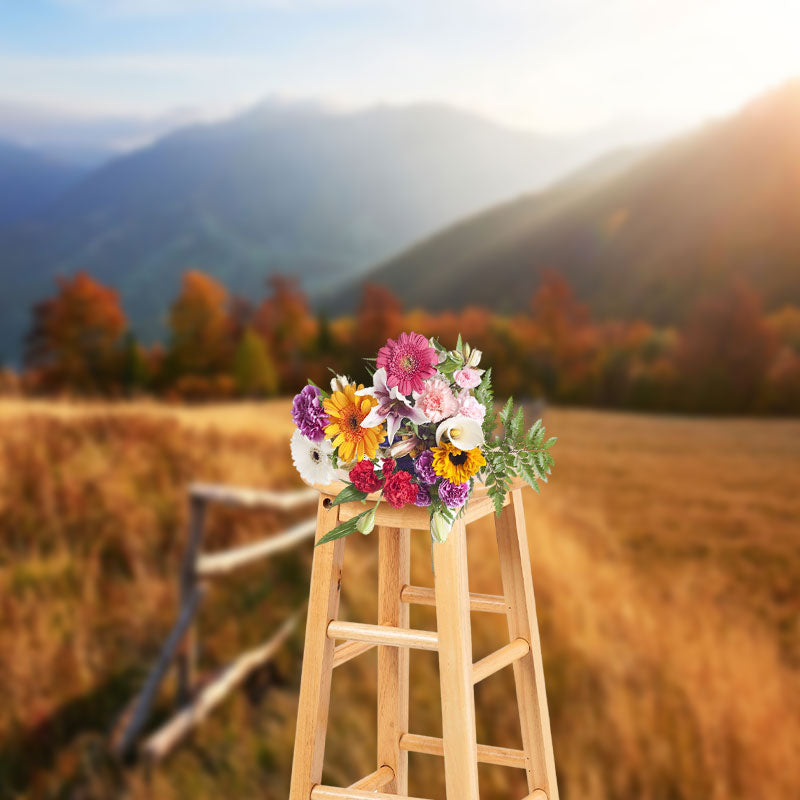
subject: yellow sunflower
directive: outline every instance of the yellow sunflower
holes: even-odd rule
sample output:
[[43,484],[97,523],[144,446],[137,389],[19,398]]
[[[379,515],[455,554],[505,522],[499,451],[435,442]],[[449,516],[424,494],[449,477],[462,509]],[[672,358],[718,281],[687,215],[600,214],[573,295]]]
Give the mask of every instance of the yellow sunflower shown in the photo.
[[479,447],[464,451],[449,443],[442,443],[441,445],[432,448],[433,458],[432,466],[435,473],[453,483],[463,483],[467,481],[481,469],[486,463],[485,459]]
[[377,405],[377,400],[371,396],[356,396],[354,392],[363,389],[363,385],[347,384],[342,391],[334,391],[331,396],[323,401],[323,406],[330,419],[330,423],[325,428],[325,437],[332,440],[332,447],[337,448],[340,462],[349,462],[362,459],[365,455],[372,460],[375,456],[378,445],[384,438],[384,424],[369,428],[361,427],[361,422],[366,418],[373,406]]

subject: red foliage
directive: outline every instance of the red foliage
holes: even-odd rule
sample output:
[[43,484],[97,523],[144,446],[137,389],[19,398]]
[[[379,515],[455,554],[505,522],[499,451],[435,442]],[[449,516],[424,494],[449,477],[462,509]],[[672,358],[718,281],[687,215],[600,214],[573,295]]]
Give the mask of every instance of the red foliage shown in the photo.
[[763,316],[760,298],[751,288],[742,283],[738,283],[725,293],[711,296],[698,303],[681,333],[675,364],[687,384],[686,406],[694,410],[714,410],[720,408],[742,411],[756,407],[770,360],[775,354],[776,343],[774,335]]
[[79,272],[72,278],[57,278],[58,290],[57,295],[36,305],[33,309],[33,324],[27,340],[26,365],[37,373],[40,387],[48,391],[66,389],[89,393],[108,390],[113,382],[120,340],[126,326],[126,318],[120,306],[117,293],[94,280],[84,272]]
[[293,394],[309,375],[320,384],[327,381],[329,367],[360,382],[368,379],[362,358],[375,355],[388,338],[413,330],[436,336],[444,345],[454,344],[458,334],[485,353],[481,367],[492,366],[495,394],[610,407],[720,412],[800,412],[800,310],[787,307],[765,318],[758,296],[743,283],[698,303],[680,332],[639,321],[593,321],[567,281],[553,272],[546,273],[531,302],[531,313],[509,317],[478,308],[433,313],[417,309],[404,314],[398,298],[382,286],[366,285],[356,317],[314,318],[306,296],[296,281],[275,275],[270,281],[271,294],[254,309],[246,300],[230,300],[224,287],[202,272],[188,272],[170,314],[172,336],[166,354],[158,345],[146,351],[129,335],[120,347],[126,321],[114,292],[81,273],[71,280],[59,280],[59,295],[35,306],[27,356],[28,371],[22,386],[53,391],[112,391],[147,386],[184,398],[226,397],[246,393],[244,337],[257,335],[265,351],[261,360],[271,368],[270,391]]

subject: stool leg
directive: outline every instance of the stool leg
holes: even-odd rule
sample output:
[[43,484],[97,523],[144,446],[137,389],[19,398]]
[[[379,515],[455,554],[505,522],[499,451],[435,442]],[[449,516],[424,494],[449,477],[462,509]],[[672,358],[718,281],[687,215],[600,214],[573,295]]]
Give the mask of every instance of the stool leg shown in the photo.
[[[337,617],[345,540],[341,538],[314,549],[301,680],[289,800],[309,800],[313,786],[321,781],[328,716],[334,649],[334,641],[327,637],[327,625]],[[327,498],[321,495],[318,508],[316,540],[332,529],[338,524],[338,507],[326,508],[324,502]]]
[[525,657],[515,662],[513,666],[520,717],[523,746],[526,755],[528,788],[531,793],[537,789],[544,790],[548,800],[559,800],[539,635],[521,490],[513,490],[511,501],[496,520],[496,530],[504,594],[507,607],[509,633],[512,640],[518,637],[526,639],[530,645],[530,651]]
[[[408,753],[399,749],[400,736],[408,732],[409,698],[409,649],[405,647],[382,646],[378,646],[377,676],[378,707],[377,712],[377,767],[390,766],[396,777],[381,791],[403,795],[408,795]],[[409,605],[400,601],[401,589],[410,582],[410,530],[405,528],[378,527],[379,551],[378,625],[409,628]]]
[[463,521],[457,521],[446,542],[433,544],[435,594],[438,637],[446,795],[448,800],[479,800],[474,690],[472,676],[472,655],[470,605],[468,582],[466,532]]

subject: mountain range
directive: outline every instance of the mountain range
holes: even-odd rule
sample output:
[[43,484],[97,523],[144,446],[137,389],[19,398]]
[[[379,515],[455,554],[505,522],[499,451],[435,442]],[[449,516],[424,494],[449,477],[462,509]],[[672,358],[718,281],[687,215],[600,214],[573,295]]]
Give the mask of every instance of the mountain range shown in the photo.
[[[800,82],[793,82],[748,104],[738,113],[663,145],[644,156],[603,176],[602,161],[595,170],[584,170],[550,188],[496,206],[447,228],[383,263],[367,277],[394,290],[407,305],[441,309],[477,304],[508,312],[526,308],[544,270],[556,270],[572,283],[577,295],[600,317],[638,317],[661,323],[679,322],[699,297],[719,291],[735,280],[745,280],[761,293],[768,308],[800,300]],[[328,301],[340,307],[353,293],[349,287]]]
[[319,293],[360,275],[372,265],[460,217],[550,181],[585,159],[596,145],[584,138],[558,139],[505,128],[474,115],[439,105],[380,107],[346,113],[330,111],[312,103],[266,103],[224,122],[188,126],[96,169],[38,213],[0,231],[1,266],[6,289],[0,302],[0,344],[8,357],[17,352],[32,302],[53,290],[53,276],[83,269],[119,290],[136,332],[146,340],[162,335],[166,302],[177,293],[181,272],[193,266],[220,279],[233,292],[251,297],[262,296],[267,275],[279,272],[297,276],[311,293]]
[[276,272],[297,276],[318,302],[334,311],[353,309],[365,278],[394,289],[406,305],[440,309],[479,303],[503,312],[525,309],[544,269],[559,270],[598,317],[643,317],[659,323],[678,322],[698,298],[743,277],[761,292],[770,307],[800,300],[800,81],[758,98],[736,114],[661,145],[610,152],[598,159],[597,137],[554,138],[513,130],[443,105],[418,105],[335,112],[315,104],[267,102],[221,123],[189,125],[90,170],[12,147],[0,147],[0,360],[18,360],[32,303],[54,291],[54,276],[84,269],[118,290],[135,331],[145,341],[163,336],[166,307],[178,290],[181,273],[192,266],[209,272],[235,293],[254,299],[263,296],[265,278]]
[[0,139],[0,227],[25,219],[48,207],[70,187],[86,174],[87,170],[78,165],[58,160],[30,149]]

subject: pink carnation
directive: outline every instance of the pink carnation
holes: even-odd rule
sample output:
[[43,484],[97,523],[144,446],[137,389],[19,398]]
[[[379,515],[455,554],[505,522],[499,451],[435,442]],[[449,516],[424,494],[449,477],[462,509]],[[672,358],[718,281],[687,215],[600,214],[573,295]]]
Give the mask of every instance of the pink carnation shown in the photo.
[[424,380],[435,375],[438,358],[437,352],[420,333],[400,333],[396,341],[390,338],[378,353],[376,364],[378,369],[385,368],[387,377],[386,383],[390,389],[396,387],[401,394],[407,396],[413,391],[420,392],[423,387]]
[[467,391],[462,391],[458,396],[458,412],[463,416],[477,421],[482,424],[486,414],[486,407]]
[[471,367],[465,367],[455,372],[454,377],[455,383],[460,387],[464,389],[471,389],[477,387],[481,381],[481,371]]
[[456,414],[458,410],[458,403],[447,381],[439,377],[435,377],[426,381],[415,405],[416,410],[420,408],[430,422],[439,422]]

